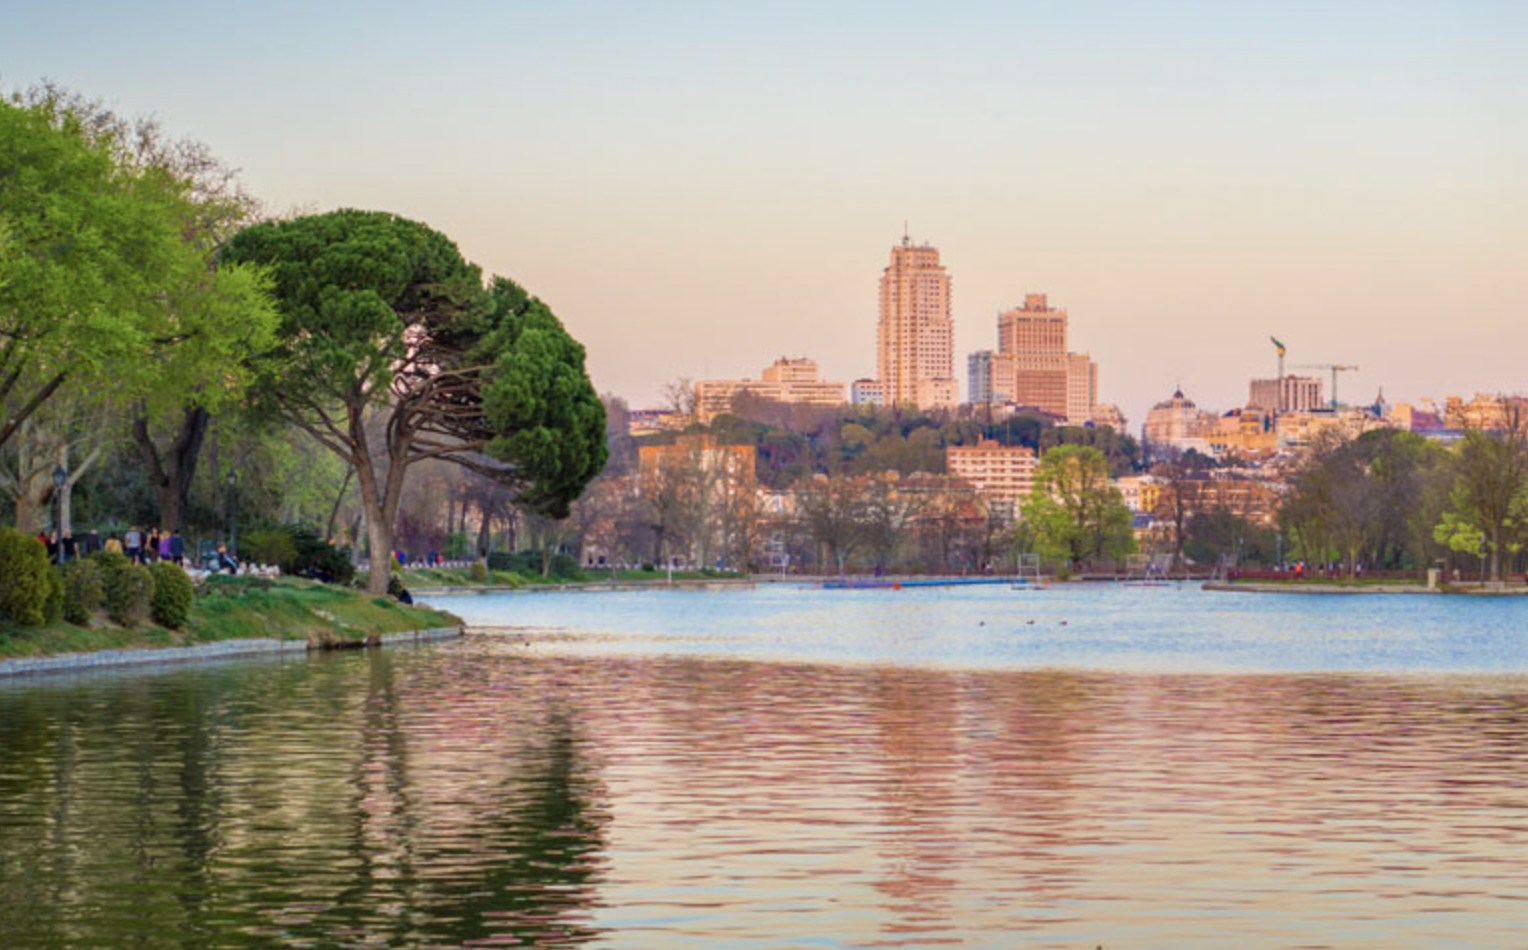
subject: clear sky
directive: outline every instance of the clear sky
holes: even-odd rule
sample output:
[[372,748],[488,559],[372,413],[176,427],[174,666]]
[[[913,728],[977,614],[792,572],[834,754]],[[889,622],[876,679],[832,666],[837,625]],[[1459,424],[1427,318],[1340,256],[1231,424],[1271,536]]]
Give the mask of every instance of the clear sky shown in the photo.
[[1243,403],[1248,377],[1274,373],[1271,333],[1290,346],[1290,361],[1358,363],[1345,392],[1399,399],[1528,387],[1528,5],[1520,2],[1075,2],[941,3],[489,2],[192,4],[0,0],[0,84],[12,89],[48,77],[130,114],[155,113],[171,132],[205,140],[273,210],[389,209],[435,225],[487,270],[512,276],[546,299],[587,347],[595,385],[645,404],[672,378],[753,375],[779,355],[813,356],[832,380],[873,375],[877,277],[904,225],[940,249],[953,277],[959,377],[968,351],[995,346],[995,313],[1037,290],[1071,311],[1072,347],[1099,360],[1103,399],[1123,404],[1132,426],[1178,382],[1204,407]]

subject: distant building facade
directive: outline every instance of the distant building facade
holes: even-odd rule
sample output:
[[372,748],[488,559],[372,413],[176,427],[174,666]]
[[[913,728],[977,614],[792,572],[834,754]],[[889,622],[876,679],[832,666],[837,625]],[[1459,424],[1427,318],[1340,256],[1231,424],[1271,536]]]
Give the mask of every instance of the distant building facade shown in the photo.
[[702,422],[708,422],[718,415],[732,411],[734,399],[744,394],[775,402],[798,403],[828,407],[844,405],[847,401],[846,384],[821,381],[817,363],[806,358],[790,359],[783,357],[762,371],[760,380],[719,380],[696,382],[697,411]]
[[926,244],[917,247],[905,236],[900,244],[892,248],[890,264],[884,269],[880,282],[877,336],[877,370],[885,406],[913,406],[920,409],[953,408],[959,401],[953,361],[953,321],[951,311],[951,279],[940,261],[938,250]]
[[[986,402],[1005,402],[1034,407],[1077,426],[1089,423],[1098,400],[1098,366],[1085,354],[1070,353],[1067,348],[1068,312],[1050,306],[1046,294],[1026,294],[1023,305],[998,314],[998,351],[981,351],[971,356],[987,370],[990,383],[984,383],[979,394],[989,396]],[[976,403],[977,389],[973,389],[972,403]]]
[[851,401],[854,406],[863,406],[884,407],[886,403],[884,388],[879,380],[861,379],[854,381],[851,385]]
[[1110,428],[1123,435],[1127,430],[1127,421],[1120,407],[1111,403],[1099,403],[1095,405],[1091,420],[1094,426],[1100,428],[1106,427]]
[[1067,392],[1065,416],[1069,425],[1081,426],[1091,421],[1097,403],[1098,387],[1097,365],[1085,354],[1067,353]]
[[970,354],[968,358],[968,402],[972,405],[992,404],[993,400],[993,362],[994,352],[990,350],[980,350]]
[[1477,392],[1471,401],[1465,402],[1460,396],[1446,396],[1443,415],[1445,428],[1459,430],[1475,429],[1501,431],[1513,425],[1522,428],[1528,421],[1528,402],[1519,397],[1505,397]]
[[992,440],[983,439],[975,446],[950,446],[946,448],[946,461],[948,474],[965,482],[991,502],[1001,503],[1011,516],[1031,494],[1037,463],[1035,450],[1024,446],[1007,446]]
[[1143,425],[1143,440],[1151,446],[1170,447],[1184,450],[1193,449],[1203,453],[1209,453],[1209,436],[1217,421],[1214,414],[1199,410],[1196,404],[1178,389],[1169,400],[1155,404],[1149,412]]
[[1248,405],[1268,413],[1302,412],[1325,408],[1322,381],[1318,378],[1287,375],[1278,379],[1255,379],[1250,382]]

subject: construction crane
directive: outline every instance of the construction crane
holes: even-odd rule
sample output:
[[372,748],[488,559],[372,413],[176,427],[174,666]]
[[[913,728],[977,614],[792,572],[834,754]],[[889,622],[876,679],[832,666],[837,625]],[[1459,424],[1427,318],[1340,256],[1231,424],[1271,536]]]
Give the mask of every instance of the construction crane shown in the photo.
[[1338,372],[1358,371],[1359,367],[1355,365],[1327,364],[1299,364],[1292,367],[1298,369],[1313,369],[1330,371],[1331,377],[1331,389],[1330,408],[1334,410],[1338,407]]

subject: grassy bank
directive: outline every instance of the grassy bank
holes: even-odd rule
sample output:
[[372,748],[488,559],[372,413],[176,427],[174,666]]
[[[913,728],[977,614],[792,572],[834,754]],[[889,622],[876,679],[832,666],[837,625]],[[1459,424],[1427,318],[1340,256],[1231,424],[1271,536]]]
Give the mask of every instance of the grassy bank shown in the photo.
[[0,658],[48,655],[101,650],[184,646],[241,638],[296,639],[319,645],[361,641],[372,635],[460,625],[459,619],[444,611],[404,605],[392,599],[295,578],[220,578],[208,582],[197,594],[186,630],[174,631],[148,624],[124,630],[99,617],[91,630],[60,621],[43,627],[22,627],[0,622]]
[[[599,583],[613,580],[625,583],[634,582],[668,582],[670,575],[663,570],[582,571],[572,575],[543,577],[539,574],[531,575],[508,571],[489,571],[483,579],[472,579],[470,567],[446,568],[407,568],[400,574],[403,582],[409,589],[466,586],[486,586],[515,588],[576,583]],[[728,571],[676,571],[671,575],[675,581],[732,580],[740,579],[742,575]]]

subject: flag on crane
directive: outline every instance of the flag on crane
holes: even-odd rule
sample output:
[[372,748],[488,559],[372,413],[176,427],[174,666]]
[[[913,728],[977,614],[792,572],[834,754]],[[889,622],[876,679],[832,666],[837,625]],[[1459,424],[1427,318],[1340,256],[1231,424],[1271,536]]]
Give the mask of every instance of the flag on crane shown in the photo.
[[1271,336],[1270,337],[1271,342],[1276,346],[1279,356],[1283,357],[1286,353],[1285,345],[1275,338]]

